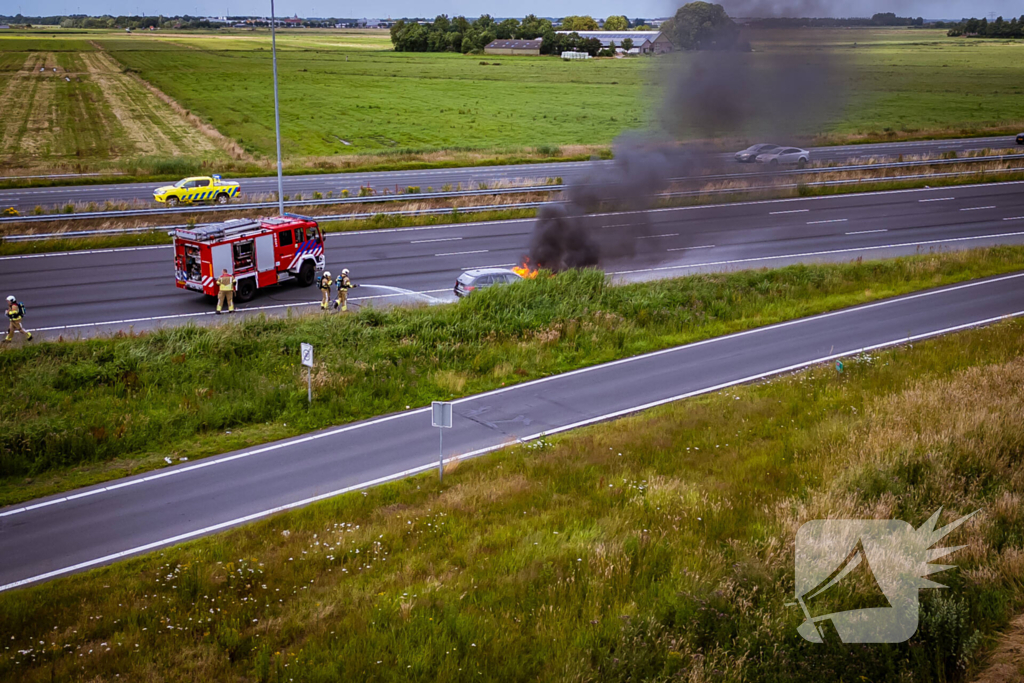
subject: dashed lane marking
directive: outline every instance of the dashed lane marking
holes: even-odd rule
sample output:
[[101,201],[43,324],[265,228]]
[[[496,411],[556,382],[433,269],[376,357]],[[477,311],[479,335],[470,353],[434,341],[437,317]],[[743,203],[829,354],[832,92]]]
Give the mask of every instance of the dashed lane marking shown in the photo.
[[490,251],[485,249],[486,250],[477,250],[457,252],[441,253],[435,254],[435,256],[439,257],[460,255],[473,254],[483,253],[487,253]]

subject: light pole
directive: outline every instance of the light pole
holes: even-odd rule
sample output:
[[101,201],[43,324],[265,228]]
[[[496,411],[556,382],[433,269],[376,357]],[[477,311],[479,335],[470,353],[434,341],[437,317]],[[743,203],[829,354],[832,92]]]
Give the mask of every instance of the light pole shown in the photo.
[[276,22],[274,10],[274,0],[271,0],[271,19],[272,53],[274,95],[277,159],[278,192],[279,214],[284,214],[281,144],[280,123],[278,90],[276,56],[276,37],[275,32]]

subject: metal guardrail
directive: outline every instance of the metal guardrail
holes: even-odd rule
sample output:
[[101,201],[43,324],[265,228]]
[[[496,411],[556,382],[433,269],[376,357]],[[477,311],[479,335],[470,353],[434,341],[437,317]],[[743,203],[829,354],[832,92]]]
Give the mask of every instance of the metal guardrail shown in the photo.
[[[311,217],[318,221],[345,220],[367,220],[379,215],[393,216],[440,215],[456,213],[473,213],[496,210],[533,208],[565,202],[549,201],[547,202],[524,202],[524,203],[455,208],[447,207],[432,209],[412,210],[355,214],[319,215]],[[191,226],[185,224],[172,225],[144,226],[135,228],[71,231],[66,232],[0,236],[0,241],[15,242],[23,242],[59,238],[77,238],[95,236],[123,235],[175,230]],[[206,224],[196,224],[196,228]]]
[[[376,195],[322,199],[298,200],[289,200],[284,202],[285,207],[303,207],[374,203],[436,199],[453,199],[463,197],[551,192],[563,190],[565,185],[542,185],[537,186],[427,193],[415,193]],[[100,211],[66,214],[47,214],[0,218],[0,223],[43,222],[112,218],[127,218],[141,216],[202,213],[226,211],[255,210],[278,207],[277,201],[174,208],[137,209],[112,211]]]
[[[694,190],[660,193],[653,196],[662,198],[738,194],[769,190],[790,189],[802,187],[823,187],[938,178],[999,173],[1024,173],[1024,167],[1012,169],[984,169],[972,171],[894,176],[882,178],[861,178],[811,182],[765,185],[740,188],[726,188],[711,190]],[[379,212],[355,214],[320,215],[312,217],[318,221],[347,220],[364,220],[379,216],[445,215],[455,213],[473,213],[497,210],[510,210],[530,208],[567,203],[564,199],[548,201],[466,207],[446,207],[430,209]],[[23,242],[57,238],[74,238],[94,236],[139,234],[164,230],[171,230],[189,227],[185,224],[172,225],[142,226],[134,228],[59,232],[0,236],[0,241]],[[481,190],[478,194],[487,194]]]
[[[1024,161],[1024,153],[973,157],[812,168],[798,169],[783,169],[675,178],[669,179],[675,181],[698,182],[748,177],[809,175],[959,164],[992,163],[1003,161]],[[373,195],[362,197],[351,197],[291,200],[284,202],[286,207],[304,207],[406,201],[417,199],[453,199],[461,197],[555,192],[566,188],[564,184],[521,187],[485,189],[446,192]],[[189,214],[228,211],[255,210],[277,206],[277,201],[222,205],[100,211],[66,214],[47,214],[0,218],[0,224],[42,222],[179,214]]]

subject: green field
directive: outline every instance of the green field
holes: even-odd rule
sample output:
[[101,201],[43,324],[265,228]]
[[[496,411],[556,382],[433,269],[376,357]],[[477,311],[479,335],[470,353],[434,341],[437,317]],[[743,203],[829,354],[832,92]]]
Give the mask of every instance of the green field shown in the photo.
[[[432,163],[473,163],[492,158],[526,158],[538,146],[542,156],[584,156],[608,144],[622,131],[646,126],[656,115],[663,85],[692,55],[623,60],[603,59],[569,63],[556,58],[392,52],[386,31],[281,31],[278,39],[283,142],[290,169],[365,166],[396,160]],[[953,39],[936,30],[886,29],[759,30],[750,35],[755,52],[743,56],[755,65],[765,52],[790,51],[812,61],[825,57],[838,66],[834,78],[839,104],[818,132],[819,142],[1013,131],[1024,122],[1024,42]],[[274,149],[269,33],[248,31],[147,33],[36,31],[0,35],[0,86],[5,88],[30,56],[100,52],[119,70],[127,70],[120,90],[110,89],[81,123],[86,141],[54,145],[46,156],[31,139],[26,144],[38,155],[0,157],[6,168],[48,164],[73,155],[75,164],[106,166],[145,173],[136,158],[184,155],[188,149],[140,144],[138,140],[150,120],[173,122],[169,114],[142,118],[125,145],[123,132],[107,135],[103,123],[140,76],[239,147],[227,169],[268,168]],[[55,106],[60,118],[76,111],[62,99]],[[28,98],[22,88],[13,95]]]
[[[549,58],[499,58],[450,54],[397,53],[369,46],[345,47],[341,40],[317,42],[303,32],[301,41],[286,35],[278,43],[283,145],[287,157],[456,148],[483,149],[537,145],[606,144],[625,127],[638,127],[644,120],[648,108],[640,97],[643,65],[639,60],[592,61],[582,65]],[[104,41],[113,56],[204,117],[255,153],[272,156],[274,148],[273,107],[269,45],[252,39],[184,39],[151,41],[140,48],[134,39]]]
[[[1024,516],[1021,450],[1024,439],[1024,325],[1019,321],[850,359],[841,375],[830,365],[684,402],[450,467],[441,487],[433,473],[342,496],[222,534],[41,585],[0,594],[5,649],[0,653],[0,679],[29,683],[72,680],[299,682],[358,681],[548,681],[756,683],[960,682],[973,680],[1000,631],[1024,604]],[[794,538],[801,523],[817,518],[896,518],[918,527],[941,507],[943,524],[980,508],[982,512],[938,546],[968,546],[941,560],[956,567],[929,577],[948,588],[922,591],[919,631],[909,642],[893,645],[810,644],[796,634],[803,615],[793,603]],[[850,579],[833,589],[823,613],[877,598],[877,583]],[[1019,680],[1020,670],[991,680]]]

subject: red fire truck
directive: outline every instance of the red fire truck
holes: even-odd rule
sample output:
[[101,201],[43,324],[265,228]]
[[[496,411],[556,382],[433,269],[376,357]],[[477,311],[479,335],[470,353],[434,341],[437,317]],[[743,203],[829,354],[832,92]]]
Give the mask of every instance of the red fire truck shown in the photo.
[[316,222],[306,217],[286,213],[283,217],[251,219],[239,219],[187,229],[176,229],[172,233],[175,256],[175,274],[177,287],[216,296],[218,288],[216,281],[224,268],[237,279],[235,298],[242,302],[250,300],[257,289],[291,280],[297,281],[300,286],[310,286],[325,265],[323,238]]

